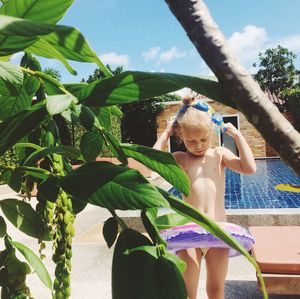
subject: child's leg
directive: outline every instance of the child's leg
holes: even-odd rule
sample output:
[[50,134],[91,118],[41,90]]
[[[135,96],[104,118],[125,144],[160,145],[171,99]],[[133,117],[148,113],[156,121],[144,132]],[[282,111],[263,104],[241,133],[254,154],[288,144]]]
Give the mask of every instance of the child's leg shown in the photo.
[[201,261],[202,253],[200,249],[191,248],[186,250],[181,250],[177,252],[178,257],[185,261],[187,266],[185,271],[183,274],[183,276],[186,286],[189,299],[196,299],[200,272]]
[[228,249],[220,248],[210,248],[205,257],[206,262],[207,276],[206,286],[207,294],[209,299],[224,299],[224,293],[225,281],[227,273],[228,267]]

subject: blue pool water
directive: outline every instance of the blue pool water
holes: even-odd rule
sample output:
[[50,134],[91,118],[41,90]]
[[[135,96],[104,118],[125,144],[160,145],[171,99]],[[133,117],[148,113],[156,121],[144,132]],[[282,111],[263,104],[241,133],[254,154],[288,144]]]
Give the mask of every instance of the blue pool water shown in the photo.
[[[257,166],[257,170],[256,174],[248,176],[235,173],[227,169],[226,170],[226,182],[225,205],[225,209],[255,209],[278,208],[300,208],[300,193],[281,191],[275,190],[275,186],[279,184],[287,183],[296,185],[300,185],[300,178],[283,162],[279,159],[266,159],[262,160],[256,160]],[[168,191],[177,196],[181,196],[179,191],[174,188]]]

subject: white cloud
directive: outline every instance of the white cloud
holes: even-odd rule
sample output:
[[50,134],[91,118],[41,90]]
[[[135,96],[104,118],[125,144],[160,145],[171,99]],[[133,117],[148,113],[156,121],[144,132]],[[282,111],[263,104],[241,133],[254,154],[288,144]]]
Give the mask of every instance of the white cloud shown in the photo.
[[174,45],[170,50],[163,52],[162,51],[159,55],[159,61],[157,62],[161,63],[168,62],[174,59],[174,58],[178,58],[185,57],[187,55],[186,52],[180,52]]
[[154,62],[158,65],[160,64],[169,62],[174,59],[179,58],[185,57],[188,55],[193,55],[192,52],[188,53],[184,51],[179,51],[174,45],[173,47],[166,51],[161,51],[161,47],[153,47],[144,52],[142,52],[142,56],[143,56],[145,62],[147,62],[150,60],[154,60]]
[[118,54],[114,52],[109,52],[111,53],[106,53],[99,55],[100,60],[105,64],[107,64],[117,66],[122,66],[127,67],[129,64],[129,59],[127,55],[118,55]]
[[148,51],[142,53],[143,58],[144,56],[144,61],[146,62],[150,60],[155,59],[157,58],[160,51],[160,47],[151,47],[153,48],[149,48]]
[[257,27],[252,25],[247,25],[242,32],[234,32],[228,40],[229,44],[236,54],[239,59],[247,66],[257,60],[259,52],[262,52],[266,47],[268,40],[267,33],[265,29],[261,27]]
[[229,44],[234,51],[237,57],[250,73],[254,73],[258,70],[252,66],[254,62],[258,62],[259,52],[264,53],[266,49],[271,48],[275,48],[279,45],[286,48],[299,56],[300,52],[300,35],[297,35],[282,37],[278,39],[273,39],[269,38],[265,29],[261,27],[257,27],[253,25],[247,25],[242,32],[234,32],[228,40]]
[[292,36],[289,36],[280,40],[279,40],[277,44],[281,44],[280,45],[295,53],[300,52],[300,35],[296,35]]

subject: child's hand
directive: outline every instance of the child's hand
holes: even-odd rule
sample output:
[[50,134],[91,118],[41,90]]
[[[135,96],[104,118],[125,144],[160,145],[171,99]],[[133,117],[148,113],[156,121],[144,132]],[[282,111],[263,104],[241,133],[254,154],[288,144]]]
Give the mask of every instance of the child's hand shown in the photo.
[[174,131],[174,123],[175,119],[172,118],[167,120],[167,125],[165,129],[165,130],[167,133],[169,137],[173,135]]
[[234,126],[230,123],[225,123],[224,126],[225,129],[226,127],[225,133],[234,138],[235,137],[239,134],[239,132],[236,128],[235,126]]

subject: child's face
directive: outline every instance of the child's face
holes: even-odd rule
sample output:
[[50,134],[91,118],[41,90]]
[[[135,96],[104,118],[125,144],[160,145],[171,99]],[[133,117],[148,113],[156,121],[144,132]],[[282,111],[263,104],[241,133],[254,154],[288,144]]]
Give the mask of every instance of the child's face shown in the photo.
[[203,156],[206,152],[210,145],[211,135],[211,128],[203,126],[204,127],[183,127],[180,129],[181,137],[188,151],[192,154],[196,156]]

